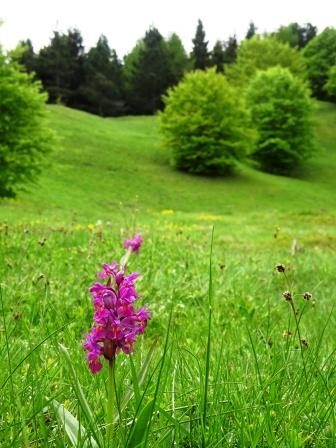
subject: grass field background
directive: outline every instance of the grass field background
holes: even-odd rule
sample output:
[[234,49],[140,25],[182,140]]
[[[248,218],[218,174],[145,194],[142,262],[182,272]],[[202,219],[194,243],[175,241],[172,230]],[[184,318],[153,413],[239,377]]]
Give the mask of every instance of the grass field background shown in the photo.
[[[139,230],[145,237],[144,248],[129,267],[140,272],[139,290],[154,315],[132,358],[135,370],[126,356],[120,355],[117,362],[117,387],[122,409],[116,420],[114,439],[110,446],[193,447],[332,447],[336,445],[335,402],[335,322],[336,176],[336,106],[325,103],[316,103],[316,135],[318,151],[298,178],[268,175],[243,165],[236,176],[227,179],[194,177],[171,170],[168,153],[160,146],[157,117],[134,117],[103,119],[59,106],[50,107],[50,119],[60,142],[39,182],[13,201],[2,201],[0,205],[1,284],[0,359],[0,445],[7,447],[72,446],[55,407],[55,399],[76,416],[93,439],[81,439],[73,446],[106,446],[104,418],[107,373],[106,369],[94,377],[88,370],[80,342],[91,324],[92,308],[88,291],[102,262],[110,262],[122,256],[121,240]],[[301,350],[294,317],[281,294],[288,289],[293,292],[300,322],[300,335],[309,346]],[[277,263],[285,263],[287,280],[273,269]],[[313,300],[306,302],[301,296],[306,291],[313,293]],[[78,387],[81,387],[92,412],[88,412]],[[214,226],[214,234],[210,275],[211,234]],[[60,347],[61,342],[67,349],[70,360]]]

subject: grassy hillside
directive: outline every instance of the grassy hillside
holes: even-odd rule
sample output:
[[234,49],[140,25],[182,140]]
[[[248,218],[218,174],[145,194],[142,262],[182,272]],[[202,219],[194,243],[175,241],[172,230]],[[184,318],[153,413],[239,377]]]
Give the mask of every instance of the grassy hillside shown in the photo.
[[156,117],[131,117],[112,119],[104,119],[59,106],[49,106],[52,125],[59,137],[58,149],[52,156],[49,165],[36,185],[27,192],[20,195],[17,201],[1,203],[0,214],[2,219],[21,219],[43,217],[53,217],[63,221],[75,215],[86,220],[107,219],[124,209],[136,208],[144,212],[152,212],[168,209],[183,212],[222,214],[226,215],[238,213],[270,211],[316,213],[336,210],[336,178],[334,174],[336,167],[336,105],[318,103],[316,114],[317,140],[319,151],[316,156],[308,165],[300,178],[290,178],[265,174],[243,166],[237,176],[225,179],[201,178],[173,171],[169,165],[169,155],[161,148]]

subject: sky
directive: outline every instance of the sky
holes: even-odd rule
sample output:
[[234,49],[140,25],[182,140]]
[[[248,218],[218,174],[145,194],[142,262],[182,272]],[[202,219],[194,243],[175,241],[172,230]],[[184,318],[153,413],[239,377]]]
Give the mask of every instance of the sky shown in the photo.
[[292,22],[305,23],[310,22],[321,30],[328,26],[336,26],[336,0],[200,0],[61,0],[0,0],[0,19],[4,22],[0,28],[0,44],[7,50],[15,47],[20,40],[31,38],[35,51],[47,45],[54,31],[65,32],[70,28],[76,28],[81,31],[86,49],[94,46],[100,35],[105,33],[111,48],[115,48],[120,58],[131,51],[138,39],[142,38],[149,27],[154,26],[166,37],[175,32],[180,36],[187,51],[191,50],[198,19],[202,20],[210,50],[216,40],[224,40],[234,33],[240,40],[245,36],[250,20],[255,23],[260,33],[276,30],[280,25]]

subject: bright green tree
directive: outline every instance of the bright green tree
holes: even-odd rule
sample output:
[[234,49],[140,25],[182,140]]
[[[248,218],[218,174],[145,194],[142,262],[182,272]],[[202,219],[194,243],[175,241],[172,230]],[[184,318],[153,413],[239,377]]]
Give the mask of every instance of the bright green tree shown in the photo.
[[53,135],[46,123],[46,111],[45,107],[46,95],[40,92],[40,84],[33,80],[32,76],[24,72],[20,66],[3,53],[0,46],[0,137],[0,197],[14,197],[19,189],[30,181],[34,181],[41,168],[45,154],[52,148]]
[[276,39],[271,37],[262,37],[255,36],[250,39],[243,41],[239,48],[236,63],[228,68],[227,75],[232,82],[241,86],[244,85],[246,86],[251,79],[256,74],[257,70],[265,70],[271,67],[280,66],[288,69],[296,76],[305,79],[306,75],[305,61],[302,55],[295,49],[286,44],[280,42]]
[[328,80],[329,72],[332,66],[334,66],[336,62],[336,28],[326,28],[324,31],[311,40],[305,48],[303,53],[306,60],[308,75],[313,93],[317,98],[324,99],[328,98],[327,91],[325,87]]
[[178,85],[170,89],[164,98],[165,108],[160,115],[160,120],[164,143],[172,152],[173,164],[177,169],[197,174],[219,175],[231,172],[239,160],[243,159],[247,152],[253,149],[253,133],[250,128],[249,117],[245,104],[238,91],[230,85],[223,75],[216,72],[214,68],[206,71],[197,71],[188,73]]
[[335,65],[331,67],[328,73],[328,80],[325,85],[325,89],[330,97],[332,98],[336,98],[336,65]]
[[262,169],[273,173],[290,174],[298,168],[304,160],[312,154],[313,146],[312,105],[309,91],[305,83],[291,73],[288,69],[280,67],[272,67],[265,71],[259,71],[249,85],[247,92],[247,101],[251,111],[253,122],[258,132],[257,148],[253,157],[260,162]]

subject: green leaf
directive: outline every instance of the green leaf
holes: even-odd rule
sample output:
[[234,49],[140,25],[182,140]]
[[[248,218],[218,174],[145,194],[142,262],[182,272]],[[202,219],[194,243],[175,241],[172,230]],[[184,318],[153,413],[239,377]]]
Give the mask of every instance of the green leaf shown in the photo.
[[127,444],[127,448],[133,448],[140,447],[146,434],[147,429],[152,416],[154,400],[150,400],[144,407],[139,414],[139,415],[133,428],[132,433],[129,439]]
[[99,445],[96,442],[92,437],[88,438],[86,429],[81,425],[78,421],[63,405],[56,400],[53,400],[52,404],[63,427],[68,436],[72,446],[77,447],[81,446],[86,447],[98,448]]

